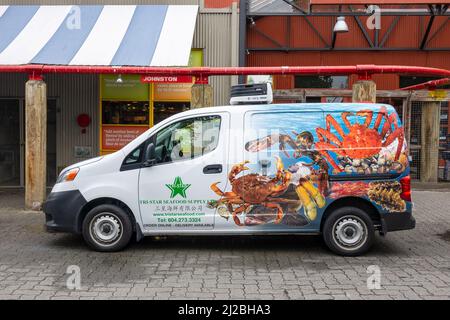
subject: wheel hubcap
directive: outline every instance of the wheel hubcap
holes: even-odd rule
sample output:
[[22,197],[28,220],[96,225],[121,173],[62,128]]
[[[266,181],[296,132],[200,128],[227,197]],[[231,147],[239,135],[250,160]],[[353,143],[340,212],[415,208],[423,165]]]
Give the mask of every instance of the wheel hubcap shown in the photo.
[[94,239],[101,244],[112,244],[117,241],[120,237],[122,232],[122,225],[120,220],[114,215],[110,213],[105,213],[100,215],[91,222],[91,233]]
[[334,224],[333,229],[333,236],[336,242],[341,248],[346,249],[350,249],[354,250],[362,246],[366,242],[367,238],[367,228],[365,224],[362,220],[357,217],[353,216],[346,216],[341,218]]

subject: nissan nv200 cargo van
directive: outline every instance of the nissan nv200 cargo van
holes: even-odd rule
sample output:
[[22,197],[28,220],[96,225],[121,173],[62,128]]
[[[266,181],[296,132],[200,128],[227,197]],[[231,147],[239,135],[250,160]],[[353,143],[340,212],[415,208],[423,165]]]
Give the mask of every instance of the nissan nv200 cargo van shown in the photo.
[[373,243],[375,234],[415,228],[415,221],[412,215],[408,151],[401,122],[393,106],[367,103],[326,103],[262,104],[258,103],[196,109],[176,114],[154,126],[117,152],[75,164],[63,170],[44,205],[47,230],[81,233],[88,245],[97,251],[115,251],[123,249],[134,235],[138,240],[145,236],[168,235],[246,235],[321,234],[327,246],[336,254],[352,256],[366,252]]

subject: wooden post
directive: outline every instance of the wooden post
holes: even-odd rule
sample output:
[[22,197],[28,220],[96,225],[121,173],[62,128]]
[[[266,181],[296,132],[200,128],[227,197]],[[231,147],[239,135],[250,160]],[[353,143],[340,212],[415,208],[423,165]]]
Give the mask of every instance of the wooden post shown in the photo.
[[405,137],[406,141],[407,141],[408,151],[408,153],[410,149],[411,123],[411,93],[408,97],[403,99],[402,108],[402,119]]
[[376,101],[376,84],[374,81],[370,80],[359,80],[353,84],[352,91],[352,102],[366,102],[375,103]]
[[421,160],[420,181],[425,182],[438,183],[438,168],[439,146],[440,111],[441,102],[423,102],[422,108],[421,127]]
[[46,85],[44,81],[40,79],[37,80],[31,79],[26,82],[25,89],[25,204],[26,208],[39,211],[46,197],[46,146],[47,106],[47,100]]
[[208,107],[213,106],[213,89],[211,85],[207,84],[195,84],[192,86],[191,93],[191,107],[192,109],[197,108]]

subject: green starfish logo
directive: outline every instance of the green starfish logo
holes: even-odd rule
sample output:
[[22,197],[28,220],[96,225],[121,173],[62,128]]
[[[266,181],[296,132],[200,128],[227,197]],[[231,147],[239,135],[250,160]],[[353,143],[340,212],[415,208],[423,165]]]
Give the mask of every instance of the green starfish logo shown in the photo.
[[175,196],[179,194],[180,195],[184,198],[186,198],[186,190],[192,185],[188,184],[184,184],[181,178],[182,177],[177,176],[174,181],[173,184],[166,184],[166,187],[170,189],[171,191],[171,193],[170,198],[174,198]]

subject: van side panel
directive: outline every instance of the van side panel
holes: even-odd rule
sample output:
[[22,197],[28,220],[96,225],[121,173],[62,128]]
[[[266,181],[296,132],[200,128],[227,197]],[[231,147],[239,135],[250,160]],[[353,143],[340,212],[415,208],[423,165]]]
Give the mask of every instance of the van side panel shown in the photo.
[[365,198],[373,203],[381,214],[388,213],[411,211],[411,203],[401,198],[402,189],[401,178],[408,175],[410,170],[407,152],[407,147],[402,125],[394,108],[390,106],[368,106],[355,111],[325,112],[326,127],[316,129],[320,142],[316,143],[316,148],[321,149],[321,153],[327,158],[331,166],[329,198],[333,200],[348,196],[355,196]]
[[243,162],[231,164],[229,175],[230,183],[225,197],[220,200],[222,216],[237,229],[266,232],[319,232],[322,218],[327,207],[336,200],[345,197],[358,197],[371,202],[383,219],[383,215],[411,212],[411,203],[403,199],[401,178],[409,174],[407,150],[402,127],[394,108],[390,106],[372,104],[332,105],[326,104],[321,111],[316,106],[309,111],[306,105],[296,109],[289,106],[277,105],[268,110],[246,112],[244,122],[244,139]]

